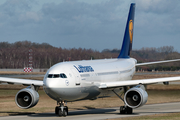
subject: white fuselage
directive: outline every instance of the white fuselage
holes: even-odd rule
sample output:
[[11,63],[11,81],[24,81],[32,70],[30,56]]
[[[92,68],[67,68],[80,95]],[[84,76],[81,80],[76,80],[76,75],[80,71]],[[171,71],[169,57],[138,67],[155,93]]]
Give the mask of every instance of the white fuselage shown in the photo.
[[[135,66],[137,61],[136,60],[132,58],[127,58],[129,59],[114,59],[92,60],[76,61],[72,62],[62,62],[55,65],[50,68],[47,72],[44,78],[43,82],[44,86],[43,86],[46,93],[52,98],[57,101],[63,100],[68,101],[73,101],[87,99],[95,99],[99,97],[104,97],[111,96],[112,92],[111,90],[103,90],[99,89],[99,87],[100,83],[107,82],[122,81],[127,80],[131,80],[135,72]],[[117,88],[115,92],[120,92],[121,89]]]

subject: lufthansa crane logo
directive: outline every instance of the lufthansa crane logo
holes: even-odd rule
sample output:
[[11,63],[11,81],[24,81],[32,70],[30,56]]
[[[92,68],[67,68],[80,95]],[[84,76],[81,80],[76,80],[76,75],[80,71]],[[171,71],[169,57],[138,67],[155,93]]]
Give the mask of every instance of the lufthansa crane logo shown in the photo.
[[129,23],[129,33],[130,41],[132,44],[133,34],[133,20],[130,20]]

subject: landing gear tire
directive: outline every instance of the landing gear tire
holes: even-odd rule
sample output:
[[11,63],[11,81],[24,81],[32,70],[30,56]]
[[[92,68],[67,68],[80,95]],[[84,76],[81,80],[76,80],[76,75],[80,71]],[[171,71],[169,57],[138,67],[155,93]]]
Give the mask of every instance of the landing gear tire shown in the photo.
[[132,114],[133,110],[133,109],[127,106],[121,106],[120,109],[120,114]]
[[67,111],[67,116],[68,114],[68,107],[66,105],[64,109]]
[[60,108],[58,112],[59,117],[61,117],[63,114],[63,112]]
[[125,114],[127,112],[125,110],[125,106],[120,106],[120,114]]
[[133,110],[132,108],[128,107],[126,109],[127,114],[132,114]]
[[59,109],[58,105],[55,109],[55,114],[58,115]]
[[64,109],[63,112],[63,116],[66,117],[68,113],[66,109]]
[[61,108],[57,106],[55,109],[55,114],[56,114],[60,117],[64,116],[65,118],[68,114],[68,108],[69,107],[65,106],[64,105],[63,112]]

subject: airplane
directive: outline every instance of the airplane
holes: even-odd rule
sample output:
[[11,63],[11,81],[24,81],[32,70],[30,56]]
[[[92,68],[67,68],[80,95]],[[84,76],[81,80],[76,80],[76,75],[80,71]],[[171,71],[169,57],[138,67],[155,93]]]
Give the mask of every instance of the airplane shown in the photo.
[[[169,62],[180,61],[180,59],[160,61],[154,62],[141,63],[137,63],[136,59],[130,57],[130,52],[132,48],[133,34],[134,17],[135,11],[135,3],[131,3],[130,7],[127,21],[124,35],[123,42],[119,56],[117,58],[109,59],[89,60],[75,61],[61,62],[54,65],[48,70],[44,77],[43,81],[13,78],[0,77],[0,83],[4,82],[12,84],[16,83],[24,85],[28,85],[28,87],[21,90],[16,94],[15,99],[17,106],[23,109],[33,108],[39,101],[39,97],[38,90],[40,86],[42,86],[46,94],[51,98],[58,102],[55,108],[55,113],[59,116],[68,116],[68,108],[65,104],[69,102],[84,100],[94,100],[99,98],[108,97],[116,95],[124,102],[124,106],[120,106],[120,114],[132,114],[134,109],[144,105],[148,99],[148,95],[145,89],[144,85],[153,84],[161,82],[167,84],[171,81],[175,81],[180,80],[180,77],[175,77],[157,78],[151,79],[131,80],[136,71],[136,66],[148,65],[153,64],[164,63]],[[121,96],[120,93],[124,93],[124,97]]]

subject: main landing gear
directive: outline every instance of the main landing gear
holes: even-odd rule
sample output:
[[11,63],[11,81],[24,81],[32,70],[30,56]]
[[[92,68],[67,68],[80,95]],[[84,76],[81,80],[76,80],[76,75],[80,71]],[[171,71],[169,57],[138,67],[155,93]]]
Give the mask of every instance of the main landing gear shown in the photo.
[[[133,113],[133,109],[127,106],[120,106],[120,114],[132,114]],[[126,87],[124,87],[124,91],[120,96],[113,90],[112,90],[124,103],[124,100],[122,98],[122,94],[126,92],[128,88]]]
[[133,109],[127,106],[120,106],[120,114],[132,114],[133,110]]
[[64,116],[65,118],[68,114],[68,107],[66,106],[65,105],[64,101],[62,101],[58,103],[60,105],[56,107],[55,110],[55,114],[56,114],[60,117]]

